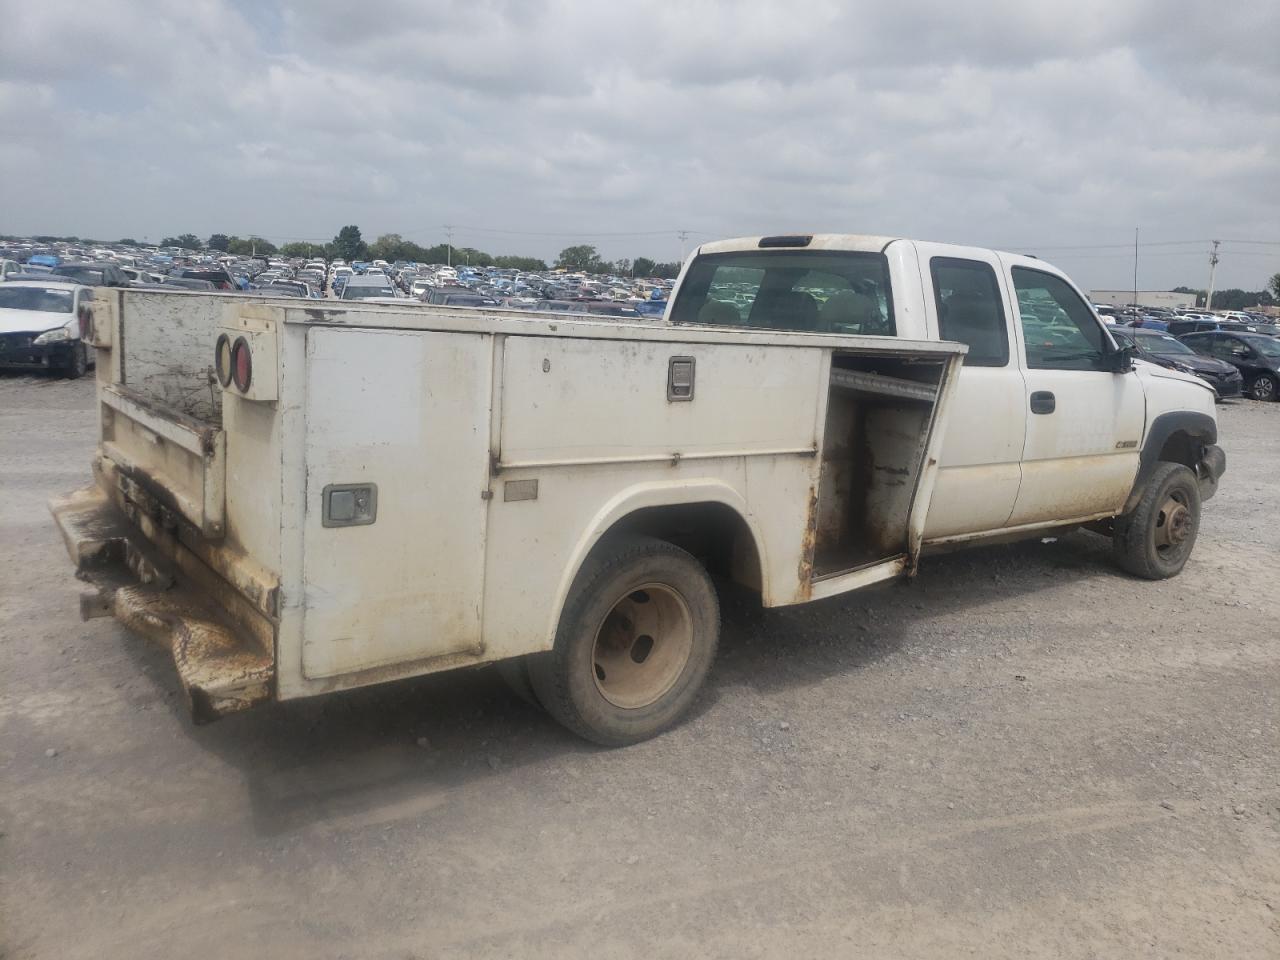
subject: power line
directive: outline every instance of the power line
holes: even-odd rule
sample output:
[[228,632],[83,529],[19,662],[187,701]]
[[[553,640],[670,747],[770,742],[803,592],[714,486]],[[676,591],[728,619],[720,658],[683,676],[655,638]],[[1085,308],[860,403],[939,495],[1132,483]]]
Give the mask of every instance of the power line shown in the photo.
[[[1017,249],[1026,248],[1049,251],[1114,249],[1131,250],[1135,245],[1131,242],[1119,244],[1048,245],[1044,244],[1029,243],[998,245],[1010,249]],[[1208,243],[1208,240],[1179,240],[1177,241],[1161,241],[1145,242],[1139,245],[1144,248],[1151,247],[1177,246]]]

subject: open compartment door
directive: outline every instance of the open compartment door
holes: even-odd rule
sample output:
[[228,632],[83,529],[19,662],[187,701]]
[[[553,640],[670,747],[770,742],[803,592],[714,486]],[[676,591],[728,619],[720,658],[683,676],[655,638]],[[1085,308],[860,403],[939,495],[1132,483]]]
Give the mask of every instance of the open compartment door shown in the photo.
[[831,364],[814,539],[812,597],[828,596],[915,570],[937,469],[937,458],[949,399],[964,350],[957,344],[954,352],[868,354],[833,352]]

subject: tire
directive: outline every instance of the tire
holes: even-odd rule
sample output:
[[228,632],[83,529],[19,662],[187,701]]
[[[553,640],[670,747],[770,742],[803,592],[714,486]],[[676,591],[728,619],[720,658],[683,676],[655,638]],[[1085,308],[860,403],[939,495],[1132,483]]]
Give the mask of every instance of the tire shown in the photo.
[[539,702],[556,720],[585,739],[610,747],[623,746],[649,739],[676,723],[693,703],[714,661],[720,630],[719,604],[712,581],[700,563],[687,552],[665,541],[634,535],[609,537],[592,551],[569,591],[552,651],[529,658],[529,674]]
[[1116,519],[1113,537],[1113,550],[1119,566],[1133,575],[1154,580],[1171,578],[1181,572],[1194,546],[1200,525],[1201,501],[1197,477],[1188,467],[1177,463],[1161,462],[1156,467],[1146,485],[1137,506],[1129,513]]
[[87,349],[83,342],[77,342],[72,349],[71,356],[63,370],[64,376],[69,379],[79,379],[87,373],[88,367],[88,358]]
[[541,705],[533,688],[529,674],[528,659],[524,657],[514,657],[496,662],[495,667],[499,675],[511,691],[520,699],[531,706],[541,709]]
[[1277,399],[1277,385],[1276,376],[1265,373],[1257,376],[1249,383],[1248,394],[1252,399],[1260,401],[1269,401]]

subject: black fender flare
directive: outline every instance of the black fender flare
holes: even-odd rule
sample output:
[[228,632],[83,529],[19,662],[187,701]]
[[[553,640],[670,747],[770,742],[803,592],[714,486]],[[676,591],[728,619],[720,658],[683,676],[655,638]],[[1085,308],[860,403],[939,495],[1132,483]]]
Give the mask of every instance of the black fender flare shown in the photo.
[[[1192,411],[1172,411],[1157,416],[1150,426],[1140,456],[1140,466],[1132,488],[1121,513],[1127,513],[1134,509],[1148,480],[1159,462],[1160,454],[1171,437],[1178,433],[1184,433],[1200,446],[1195,453],[1195,463],[1188,465],[1200,476],[1198,464],[1204,455],[1205,448],[1214,446],[1217,441],[1217,426],[1213,417],[1203,413]],[[1218,471],[1219,475],[1225,467],[1225,457],[1222,466]]]

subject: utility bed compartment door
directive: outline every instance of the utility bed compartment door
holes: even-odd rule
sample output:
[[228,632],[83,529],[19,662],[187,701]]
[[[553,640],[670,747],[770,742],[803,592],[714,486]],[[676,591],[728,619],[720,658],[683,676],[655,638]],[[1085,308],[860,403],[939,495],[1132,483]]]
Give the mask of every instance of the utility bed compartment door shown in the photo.
[[[388,665],[479,651],[488,457],[491,362],[491,337],[477,334],[311,327],[306,334],[306,504],[303,559],[304,592],[303,669],[309,679],[357,673]],[[372,523],[325,526],[324,491],[333,486],[376,485],[376,514]]]

